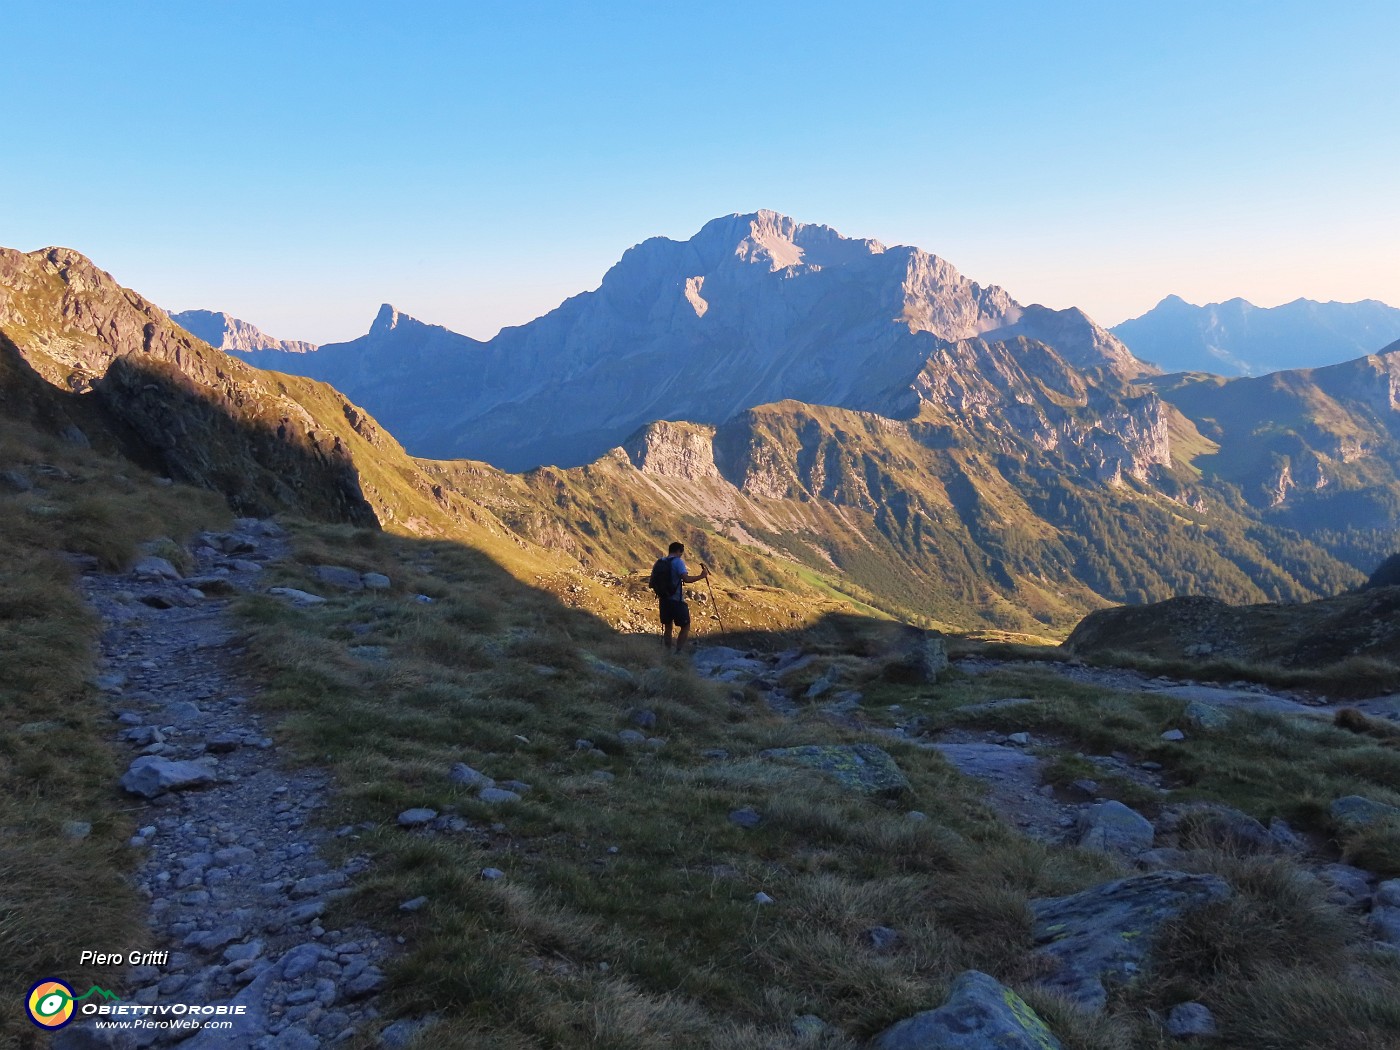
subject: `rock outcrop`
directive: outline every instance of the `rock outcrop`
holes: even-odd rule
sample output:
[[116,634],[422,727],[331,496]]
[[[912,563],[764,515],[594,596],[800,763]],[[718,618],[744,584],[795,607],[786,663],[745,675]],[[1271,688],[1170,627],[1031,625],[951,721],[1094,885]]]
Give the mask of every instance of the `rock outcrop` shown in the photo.
[[900,1022],[878,1035],[871,1044],[872,1050],[1028,1050],[1060,1050],[1062,1045],[1036,1013],[1016,993],[985,973],[969,970],[957,978],[945,1003],[937,1009],[926,1011]]
[[1228,884],[1217,876],[1164,871],[1110,882],[1073,895],[1030,902],[1034,918],[1033,935],[1039,955],[1053,965],[1053,972],[1040,983],[1085,1008],[1096,1012],[1106,1005],[1109,986],[1132,982],[1149,956],[1155,934],[1164,922],[1192,908],[1227,898],[1232,892]]

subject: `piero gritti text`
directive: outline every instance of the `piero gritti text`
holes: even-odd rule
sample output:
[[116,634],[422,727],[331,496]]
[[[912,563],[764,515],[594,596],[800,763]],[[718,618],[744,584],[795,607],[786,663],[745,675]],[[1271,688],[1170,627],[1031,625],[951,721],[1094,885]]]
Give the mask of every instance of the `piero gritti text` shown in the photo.
[[170,953],[166,950],[145,951],[135,950],[125,953],[121,952],[101,952],[84,949],[80,954],[79,965],[110,966],[119,965],[142,966],[161,966],[167,963]]

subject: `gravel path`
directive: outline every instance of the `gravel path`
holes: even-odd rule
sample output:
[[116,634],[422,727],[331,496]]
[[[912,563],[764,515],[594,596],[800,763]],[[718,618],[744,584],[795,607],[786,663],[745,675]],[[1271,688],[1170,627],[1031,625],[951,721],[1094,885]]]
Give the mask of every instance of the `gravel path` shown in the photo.
[[[246,1006],[233,1031],[149,1030],[116,1038],[75,1025],[66,1030],[70,1046],[142,1047],[185,1039],[184,1048],[229,1047],[288,1050],[334,1045],[376,1018],[375,995],[385,981],[379,968],[395,946],[362,927],[328,928],[325,911],[368,863],[361,857],[336,866],[320,854],[330,834],[317,818],[331,791],[329,776],[315,769],[284,769],[268,725],[248,705],[253,688],[239,672],[239,648],[226,596],[258,588],[263,564],[286,555],[286,543],[276,525],[242,518],[233,533],[203,535],[195,550],[198,573],[186,580],[173,579],[159,559],[144,559],[130,575],[87,574],[82,579],[82,591],[104,620],[99,681],[110,703],[117,738],[152,781],[167,759],[193,781],[189,788],[149,788],[131,847],[145,854],[133,877],[140,892],[149,899],[151,937],[142,950],[169,950],[166,964],[131,969],[123,1002],[142,1004],[236,1004]],[[122,786],[142,785],[129,771]]]

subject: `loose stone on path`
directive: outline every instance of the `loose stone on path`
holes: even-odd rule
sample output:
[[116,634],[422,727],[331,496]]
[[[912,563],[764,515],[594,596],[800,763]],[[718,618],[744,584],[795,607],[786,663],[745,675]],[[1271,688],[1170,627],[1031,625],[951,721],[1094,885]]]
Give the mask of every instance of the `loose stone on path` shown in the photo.
[[[375,1023],[375,996],[384,981],[381,968],[394,948],[390,940],[363,926],[332,927],[326,918],[368,862],[360,856],[335,865],[319,852],[331,834],[316,817],[332,795],[330,777],[317,769],[286,770],[261,716],[245,702],[256,688],[241,675],[238,630],[221,595],[258,591],[262,564],[287,552],[276,523],[239,519],[231,532],[200,534],[192,578],[208,582],[208,597],[185,600],[175,593],[179,574],[153,556],[142,560],[140,575],[102,576],[89,567],[80,586],[104,620],[98,681],[112,710],[116,746],[134,752],[120,786],[144,802],[130,846],[137,855],[133,884],[149,902],[150,933],[138,947],[171,952],[165,966],[132,969],[119,986],[123,1000],[146,1005],[179,1002],[245,1006],[234,1031],[201,1031],[179,1044],[182,1050],[240,1047],[263,1050],[332,1045]],[[97,1031],[81,1018],[53,1039],[55,1048],[91,1046]],[[282,596],[300,604],[324,601],[321,597],[279,587]],[[130,1047],[143,1048],[158,1042],[155,1030],[136,1034]]]

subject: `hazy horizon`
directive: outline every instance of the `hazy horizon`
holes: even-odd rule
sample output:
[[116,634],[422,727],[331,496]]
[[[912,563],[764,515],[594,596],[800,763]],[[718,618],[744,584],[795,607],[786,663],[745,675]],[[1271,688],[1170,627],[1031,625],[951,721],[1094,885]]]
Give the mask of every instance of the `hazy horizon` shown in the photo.
[[361,3],[297,7],[252,3],[228,6],[147,5],[138,15],[97,5],[0,11],[15,66],[5,127],[23,160],[0,171],[5,214],[0,242],[27,250],[56,243],[75,248],[169,310],[224,310],[280,338],[329,343],[362,335],[380,302],[479,339],[530,320],[597,282],[628,246],[657,235],[684,240],[715,216],[766,207],[855,236],[928,249],[980,283],[1002,285],[1020,302],[1081,307],[1105,326],[1142,314],[1170,293],[1199,304],[1242,298],[1265,308],[1299,299],[1400,303],[1400,207],[1389,176],[1400,156],[1391,103],[1399,77],[1388,53],[1400,8],[1373,2],[1328,12],[1300,2],[1224,10],[1193,3],[1167,13],[1088,3],[1066,13],[1023,2],[994,10],[882,4],[870,11],[783,4],[676,11],[623,3],[598,13],[555,4],[527,10],[428,3],[404,13]]

